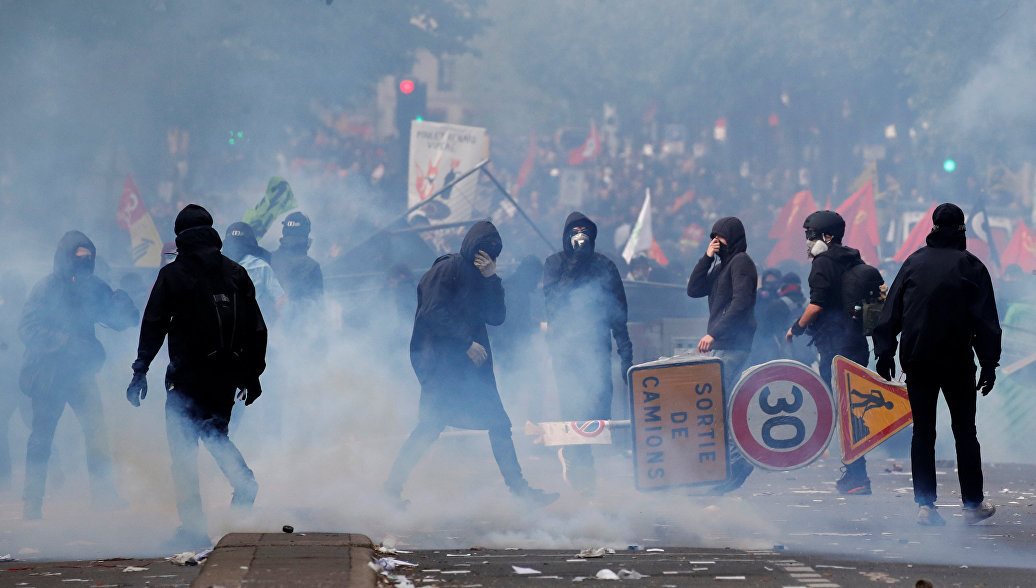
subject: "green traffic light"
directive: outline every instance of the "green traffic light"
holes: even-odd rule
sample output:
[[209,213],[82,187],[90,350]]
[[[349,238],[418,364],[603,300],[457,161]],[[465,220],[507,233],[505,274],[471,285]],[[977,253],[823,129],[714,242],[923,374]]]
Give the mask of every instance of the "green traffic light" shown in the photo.
[[230,138],[228,141],[228,142],[230,145],[234,145],[235,144],[235,140],[234,138]]
[[243,137],[243,133],[242,131],[238,131],[236,134],[237,138],[241,138]]
[[952,159],[948,158],[943,162],[943,168],[945,172],[950,173],[954,172],[957,166],[956,162]]
[[415,117],[415,121],[422,122],[420,121],[424,121],[424,120],[423,116],[419,116],[421,115]]

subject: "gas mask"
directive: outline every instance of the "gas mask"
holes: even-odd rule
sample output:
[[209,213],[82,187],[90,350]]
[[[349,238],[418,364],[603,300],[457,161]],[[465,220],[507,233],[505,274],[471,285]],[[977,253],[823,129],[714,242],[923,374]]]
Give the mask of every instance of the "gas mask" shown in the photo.
[[578,254],[583,255],[589,252],[590,236],[583,231],[575,233],[571,236],[570,241],[573,251]]
[[829,248],[826,242],[822,239],[813,239],[811,240],[807,240],[807,253],[810,258],[814,258],[827,251]]

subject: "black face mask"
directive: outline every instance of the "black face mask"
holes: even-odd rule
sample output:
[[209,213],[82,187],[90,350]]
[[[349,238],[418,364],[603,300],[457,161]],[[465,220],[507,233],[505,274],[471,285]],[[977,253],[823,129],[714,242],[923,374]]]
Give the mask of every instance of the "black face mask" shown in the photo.
[[247,253],[249,253],[248,247],[238,239],[228,239],[223,243],[222,254],[236,262],[240,262]]
[[92,256],[75,256],[72,260],[70,265],[72,277],[79,278],[87,277],[93,274],[94,268],[94,261]]
[[729,248],[727,244],[720,243],[719,249],[717,253],[718,253],[719,257],[725,259],[729,252]]

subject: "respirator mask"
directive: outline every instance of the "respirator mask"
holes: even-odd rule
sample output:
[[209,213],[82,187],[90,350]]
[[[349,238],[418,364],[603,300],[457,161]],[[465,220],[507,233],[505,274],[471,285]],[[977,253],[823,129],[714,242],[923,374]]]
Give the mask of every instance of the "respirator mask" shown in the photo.
[[582,231],[574,233],[570,238],[570,241],[573,251],[578,254],[588,252],[590,243],[590,238],[588,234]]
[[823,239],[822,235],[816,231],[811,229],[806,230],[807,248],[807,253],[810,258],[814,258],[819,255],[829,250],[828,244]]

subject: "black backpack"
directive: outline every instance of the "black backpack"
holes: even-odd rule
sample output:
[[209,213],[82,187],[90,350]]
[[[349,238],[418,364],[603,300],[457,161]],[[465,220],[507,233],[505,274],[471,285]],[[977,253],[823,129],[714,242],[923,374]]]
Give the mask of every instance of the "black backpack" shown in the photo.
[[864,336],[871,336],[878,321],[884,300],[885,293],[882,288],[884,281],[880,273],[876,268],[865,263],[860,263],[845,270],[841,277],[842,303],[843,309],[856,324],[860,325]]

